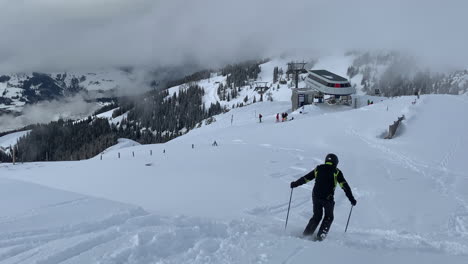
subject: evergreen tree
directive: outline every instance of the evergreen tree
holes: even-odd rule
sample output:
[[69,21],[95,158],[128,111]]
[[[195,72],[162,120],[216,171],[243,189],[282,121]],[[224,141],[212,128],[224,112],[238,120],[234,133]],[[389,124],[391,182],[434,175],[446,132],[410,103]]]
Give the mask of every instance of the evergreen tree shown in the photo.
[[278,66],[274,67],[273,76],[273,83],[276,83],[278,80],[278,67],[276,67]]

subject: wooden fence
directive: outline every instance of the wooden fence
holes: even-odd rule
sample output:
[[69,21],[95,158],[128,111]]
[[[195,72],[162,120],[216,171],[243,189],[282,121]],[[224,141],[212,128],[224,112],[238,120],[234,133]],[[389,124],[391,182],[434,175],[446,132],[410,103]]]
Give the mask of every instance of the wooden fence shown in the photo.
[[405,117],[403,114],[402,116],[398,118],[398,120],[393,123],[393,124],[389,126],[388,135],[384,138],[387,139],[392,139],[395,135],[398,128],[401,122],[401,121],[405,119]]

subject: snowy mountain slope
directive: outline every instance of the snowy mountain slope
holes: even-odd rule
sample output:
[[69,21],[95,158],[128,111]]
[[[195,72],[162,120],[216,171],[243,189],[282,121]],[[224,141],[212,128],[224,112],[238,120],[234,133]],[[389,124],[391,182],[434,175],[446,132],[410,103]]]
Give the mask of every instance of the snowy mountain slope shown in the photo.
[[15,145],[19,139],[20,138],[28,133],[29,133],[29,129],[28,131],[24,131],[12,133],[5,135],[0,137],[0,151],[4,151],[5,153],[9,153],[10,149],[10,147]]
[[[242,102],[245,106],[254,102],[254,96],[257,102],[260,100],[260,92],[254,88],[264,83],[268,88],[264,95],[263,101],[279,101],[290,102],[291,98],[291,87],[295,87],[293,75],[290,75],[288,79],[286,72],[288,67],[288,63],[294,61],[302,61],[289,57],[284,58],[273,58],[259,65],[261,70],[258,76],[255,80],[250,80],[248,84],[240,88],[238,96],[229,100],[223,100],[218,96],[217,91],[220,85],[227,86],[226,80],[227,76],[223,76],[218,73],[213,73],[211,78],[188,84],[184,84],[172,87],[168,89],[169,95],[178,94],[179,89],[185,89],[191,84],[196,84],[205,90],[205,96],[203,99],[206,107],[217,102],[228,109],[232,109]],[[357,88],[357,97],[361,98],[362,102],[370,99],[374,101],[383,99],[377,96],[373,96],[374,92],[373,89],[368,96],[364,90],[378,82],[384,72],[400,58],[397,55],[384,53],[380,54],[372,54],[349,53],[324,56],[310,61],[305,65],[306,69],[325,69],[350,79],[351,84]],[[451,82],[451,85],[457,87],[463,92],[467,84],[465,80],[468,76],[464,71],[445,77],[444,82]],[[273,77],[273,71],[276,66],[284,72],[279,76],[278,81],[274,82]],[[300,74],[299,87],[306,87],[304,80],[308,74]],[[286,84],[280,84],[279,79],[286,81]],[[349,67],[354,67],[354,72],[349,71]],[[227,88],[227,93],[231,92],[233,88]]]
[[158,68],[140,67],[128,67],[112,68],[84,71],[77,70],[73,71],[53,72],[37,73],[39,72],[17,73],[0,73],[0,111],[7,113],[21,113],[26,104],[34,103],[72,97],[73,95],[80,94],[80,100],[86,99],[91,100],[98,98],[108,98],[125,95],[133,95],[142,93],[148,91],[153,87],[161,88],[165,86],[166,82],[180,78],[195,68],[192,64],[183,66]]
[[[114,112],[115,111],[119,109],[118,107],[108,111],[92,116],[92,118],[99,118],[108,119],[110,124],[114,124],[118,126],[119,126],[123,119],[127,118],[128,114],[128,112],[121,115],[120,116],[112,117]],[[85,120],[86,120],[86,118],[84,119],[80,119],[80,121]]]
[[78,92],[82,89],[88,92],[92,98],[96,98],[105,96],[110,97],[119,89],[128,88],[138,86],[144,86],[145,75],[148,72],[142,71],[137,71],[131,72],[115,69],[115,70],[92,72],[72,72],[50,73],[45,74],[41,73],[26,73],[2,75],[4,81],[0,81],[0,95],[2,99],[0,102],[0,108],[12,111],[20,112],[24,103],[55,99],[61,96]]
[[[261,72],[256,80],[250,80],[249,84],[241,87],[237,97],[227,100],[223,100],[218,96],[217,91],[221,84],[225,86],[228,84],[226,82],[227,76],[223,76],[219,73],[213,73],[211,78],[198,81],[196,84],[205,90],[205,95],[202,101],[205,103],[205,107],[209,107],[211,103],[219,102],[223,106],[229,109],[231,109],[241,103],[246,104],[252,104],[255,96],[255,101],[260,101],[260,95],[259,91],[255,89],[257,86],[261,86],[256,82],[266,82],[266,84],[269,88],[264,96],[264,101],[267,101],[268,97],[268,92],[274,101],[290,101],[291,91],[288,86],[277,83],[273,83],[273,71],[274,67],[280,67],[286,72],[288,60],[276,58],[260,65]],[[174,93],[178,94],[178,90],[187,88],[189,84],[184,84],[169,88],[168,91],[171,97]],[[230,93],[233,88],[228,87],[226,92]]]
[[[117,230],[126,230],[127,235],[108,238],[101,245],[85,249],[64,263],[141,263],[145,262],[180,263],[304,263],[313,259],[320,262],[339,263],[346,261],[365,263],[420,263],[465,263],[468,256],[468,198],[464,186],[468,185],[466,157],[468,124],[460,121],[468,109],[468,99],[460,96],[423,96],[413,105],[414,96],[390,99],[357,109],[343,107],[337,109],[327,105],[305,107],[302,113],[292,112],[293,121],[275,123],[275,113],[289,110],[290,106],[287,102],[266,102],[235,109],[216,118],[217,122],[194,130],[165,144],[118,147],[90,160],[77,162],[31,163],[14,165],[0,164],[0,176],[15,180],[19,179],[85,195],[141,206],[146,214],[116,225]],[[289,182],[298,178],[322,162],[328,152],[335,152],[340,158],[340,167],[351,186],[358,202],[353,212],[348,233],[343,234],[350,206],[341,189],[336,191],[335,220],[327,241],[315,243],[297,238],[311,215],[311,191],[313,184],[304,185],[294,190],[288,230],[283,232],[290,191]],[[60,243],[46,243],[22,253],[23,263],[32,263],[50,256],[73,252],[73,240]],[[402,113],[407,117],[397,138],[390,140],[381,139],[387,128]],[[13,263],[18,258],[6,257],[2,263]],[[31,254],[40,248],[44,254],[37,257]],[[258,123],[258,112],[264,115],[263,123]],[[8,206],[7,199],[1,199],[2,207]],[[8,217],[16,217],[17,212],[7,212]],[[28,239],[25,234],[18,233],[17,238]],[[210,146],[215,139],[219,147]],[[34,230],[34,225],[25,226]]]

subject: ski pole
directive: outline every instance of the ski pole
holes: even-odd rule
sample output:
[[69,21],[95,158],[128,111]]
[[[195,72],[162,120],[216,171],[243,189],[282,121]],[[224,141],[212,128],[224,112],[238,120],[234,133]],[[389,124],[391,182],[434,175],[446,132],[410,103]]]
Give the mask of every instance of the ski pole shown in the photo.
[[350,211],[348,218],[345,230],[346,233],[347,230],[351,215],[353,207],[352,205]]
[[290,208],[292,197],[293,192],[293,188],[291,188],[291,192],[290,197],[288,208],[286,220],[285,225],[285,231],[287,226],[289,214]]

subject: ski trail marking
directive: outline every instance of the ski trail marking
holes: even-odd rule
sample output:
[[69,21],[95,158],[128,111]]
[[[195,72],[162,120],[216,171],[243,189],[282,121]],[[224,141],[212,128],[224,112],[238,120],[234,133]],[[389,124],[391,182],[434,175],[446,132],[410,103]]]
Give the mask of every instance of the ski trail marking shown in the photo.
[[432,252],[443,253],[453,255],[468,256],[468,246],[466,243],[451,241],[434,239],[433,237],[423,236],[419,234],[398,232],[394,230],[385,230],[376,229],[372,230],[353,230],[353,239],[346,239],[342,241],[343,244],[351,248],[372,248],[376,249],[397,251],[410,249],[419,252]]
[[[256,207],[246,211],[248,214],[255,215],[279,215],[277,214],[283,215],[287,210],[287,209],[289,202],[285,202],[280,204],[268,206],[262,206]],[[291,209],[297,208],[309,203],[310,203],[310,196],[307,195],[307,197],[300,197],[293,199],[295,200],[291,202]],[[282,219],[283,221],[286,219]]]
[[305,247],[303,246],[302,246],[295,248],[286,258],[286,259],[282,261],[282,264],[294,263],[292,261],[294,257],[301,253],[304,249]]
[[280,150],[291,151],[301,152],[305,152],[306,151],[302,149],[292,148],[279,147],[278,149]]
[[304,172],[309,171],[305,168],[292,166],[291,166],[288,168],[299,171]]
[[52,254],[42,259],[37,260],[36,263],[41,264],[50,264],[55,263],[57,264],[73,258],[100,245],[107,243],[120,237],[120,233],[115,230],[105,233],[100,235],[93,238],[89,238],[59,252],[52,253]]
[[297,154],[296,156],[298,160],[303,161],[304,160],[304,156]]

